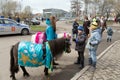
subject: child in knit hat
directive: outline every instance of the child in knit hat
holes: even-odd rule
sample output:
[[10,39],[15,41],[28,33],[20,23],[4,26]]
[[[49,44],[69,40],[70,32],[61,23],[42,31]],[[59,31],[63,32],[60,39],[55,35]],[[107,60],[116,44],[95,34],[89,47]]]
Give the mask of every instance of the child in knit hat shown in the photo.
[[78,29],[78,35],[75,42],[76,42],[75,50],[78,52],[78,57],[76,62],[74,63],[76,64],[80,64],[80,69],[84,68],[84,53],[86,40],[86,35],[85,35],[83,26],[79,26]]
[[89,46],[88,48],[89,50],[90,56],[89,60],[89,64],[93,66],[93,70],[97,69],[96,68],[97,59],[96,56],[96,52],[99,44],[101,40],[101,30],[98,26],[98,23],[96,22],[92,22],[91,27],[90,25],[90,29],[91,33],[88,41],[90,42],[88,42]]

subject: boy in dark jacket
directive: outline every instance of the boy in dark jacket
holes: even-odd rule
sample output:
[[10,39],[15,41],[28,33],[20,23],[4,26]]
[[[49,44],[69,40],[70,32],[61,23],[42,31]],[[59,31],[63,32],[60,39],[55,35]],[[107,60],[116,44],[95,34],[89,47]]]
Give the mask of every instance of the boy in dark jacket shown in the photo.
[[83,26],[79,26],[78,29],[78,35],[76,39],[76,45],[75,50],[78,51],[78,55],[77,62],[74,64],[80,64],[80,69],[84,68],[84,53],[86,40],[86,35],[84,34],[84,30]]
[[113,33],[113,31],[111,27],[108,27],[107,30],[107,42],[111,41],[109,42],[111,42]]

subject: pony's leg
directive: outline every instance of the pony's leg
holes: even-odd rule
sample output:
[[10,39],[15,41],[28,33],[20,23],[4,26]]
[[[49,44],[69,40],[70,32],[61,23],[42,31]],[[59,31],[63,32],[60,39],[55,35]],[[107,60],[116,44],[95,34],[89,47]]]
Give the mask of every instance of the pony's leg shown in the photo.
[[29,77],[30,76],[28,72],[26,70],[24,66],[20,66],[23,72],[23,76],[25,77]]
[[11,73],[10,78],[11,76],[12,80],[16,80],[14,69]]
[[12,60],[10,68],[11,75],[9,76],[13,79],[11,80],[16,80],[15,74],[16,70],[13,63],[14,63]]
[[44,72],[45,76],[49,75],[48,74],[48,68],[45,67]]
[[18,70],[19,69],[15,69],[15,65],[14,62],[15,61],[13,53],[14,47],[13,45],[10,51],[10,69],[11,75],[9,76],[13,79],[11,80],[16,80],[15,73],[16,72],[17,74]]

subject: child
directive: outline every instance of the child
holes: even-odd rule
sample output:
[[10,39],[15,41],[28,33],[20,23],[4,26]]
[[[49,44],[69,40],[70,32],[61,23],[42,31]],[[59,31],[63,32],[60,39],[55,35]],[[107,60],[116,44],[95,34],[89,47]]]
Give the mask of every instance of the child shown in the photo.
[[96,55],[97,48],[101,40],[101,30],[98,26],[98,23],[96,22],[92,22],[91,26],[90,27],[91,34],[89,40],[89,46],[88,50],[89,48],[90,57],[89,64],[93,66],[93,70],[97,69],[96,68],[96,64],[97,60]]
[[107,30],[107,42],[111,41],[109,42],[111,42],[113,33],[113,31],[111,27],[108,27]]
[[85,48],[86,36],[84,33],[84,29],[83,26],[79,26],[78,29],[78,35],[76,39],[76,45],[75,50],[78,51],[78,55],[77,62],[74,63],[76,64],[80,64],[80,69],[84,68],[84,52]]

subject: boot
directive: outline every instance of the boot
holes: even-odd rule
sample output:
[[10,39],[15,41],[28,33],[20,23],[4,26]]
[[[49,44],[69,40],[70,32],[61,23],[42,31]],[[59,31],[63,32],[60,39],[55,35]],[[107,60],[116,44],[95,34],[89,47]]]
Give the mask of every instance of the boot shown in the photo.
[[53,60],[53,65],[60,65],[54,61],[56,60]]
[[93,73],[96,69],[96,62],[93,62],[92,67],[92,71]]
[[109,38],[107,38],[107,42],[109,42]]
[[110,38],[110,43],[112,41]]
[[76,62],[73,64],[80,64],[80,60],[79,57],[78,57]]
[[89,65],[92,65],[92,58],[89,58]]
[[84,67],[84,62],[81,62],[80,67],[78,68],[83,69]]

